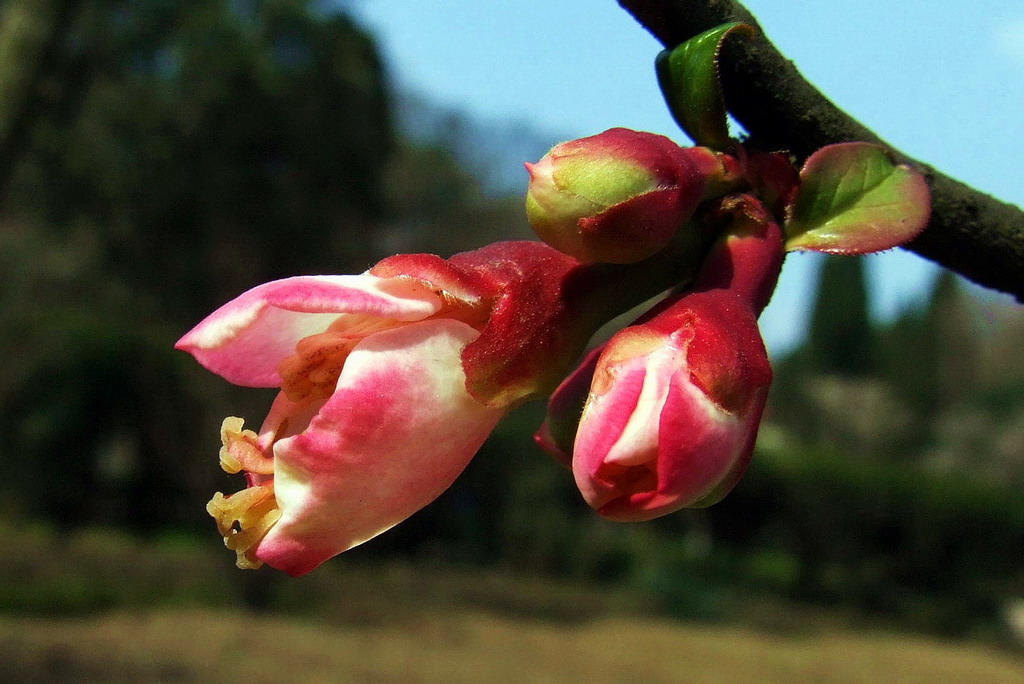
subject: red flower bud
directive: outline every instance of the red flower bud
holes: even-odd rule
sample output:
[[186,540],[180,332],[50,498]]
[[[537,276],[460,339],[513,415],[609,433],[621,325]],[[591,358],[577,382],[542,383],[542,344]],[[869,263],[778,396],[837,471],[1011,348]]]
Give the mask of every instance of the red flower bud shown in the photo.
[[[606,518],[622,521],[645,521],[685,507],[702,507],[716,502],[731,490],[745,470],[753,449],[772,374],[755,319],[769,297],[780,268],[783,251],[780,229],[753,198],[741,197],[724,199],[720,209],[731,222],[727,234],[714,247],[692,291],[666,300],[633,325],[615,334],[603,349],[593,353],[550,399],[548,422],[538,435],[538,442],[564,461],[571,445],[571,464],[578,487],[588,503]],[[571,436],[571,420],[583,407],[574,441]],[[589,393],[584,395],[578,388],[589,381]]]
[[665,247],[675,234],[689,220],[697,206],[710,193],[719,193],[739,180],[738,166],[733,159],[704,148],[682,148],[664,136],[615,127],[597,135],[555,145],[538,163],[526,165],[531,177],[526,203],[528,218],[539,237],[557,249],[587,263],[632,263],[645,259]]

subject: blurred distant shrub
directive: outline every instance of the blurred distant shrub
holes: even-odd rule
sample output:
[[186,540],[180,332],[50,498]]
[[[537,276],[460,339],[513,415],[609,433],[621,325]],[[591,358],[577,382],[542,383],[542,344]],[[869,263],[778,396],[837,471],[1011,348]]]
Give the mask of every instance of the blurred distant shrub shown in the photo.
[[[997,615],[1003,598],[1020,586],[1024,564],[1024,502],[1012,489],[990,484],[965,474],[932,473],[915,466],[857,461],[847,455],[812,449],[781,452],[764,451],[756,457],[750,473],[732,497],[708,512],[715,539],[750,556],[752,575],[798,599],[853,605],[869,612],[915,617],[933,605],[927,627],[956,632]],[[766,560],[775,557],[774,570]]]
[[0,542],[8,550],[0,561],[0,611],[6,612],[61,615],[89,613],[117,606],[188,605],[237,605],[240,601],[239,591],[219,569],[219,550],[193,541],[184,544],[180,539],[157,540],[144,545],[125,534],[106,529],[85,530],[68,536],[38,523],[18,527],[5,523],[0,526]]

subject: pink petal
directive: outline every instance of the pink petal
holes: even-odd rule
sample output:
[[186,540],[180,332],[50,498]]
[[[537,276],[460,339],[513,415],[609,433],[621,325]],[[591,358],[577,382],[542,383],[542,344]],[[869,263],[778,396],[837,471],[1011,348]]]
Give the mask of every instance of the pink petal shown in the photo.
[[589,351],[580,364],[559,385],[551,395],[548,404],[547,415],[543,424],[534,436],[535,442],[564,466],[571,468],[573,447],[582,411],[589,394],[596,366],[604,349],[604,345]]
[[421,281],[409,278],[380,278],[366,274],[342,276],[301,276],[274,281],[255,287],[219,308],[178,341],[176,348],[189,352],[205,367],[235,384],[256,387],[271,387],[280,385],[276,367],[282,360],[293,353],[297,342],[303,338],[323,331],[343,313],[369,314],[402,321],[416,321],[431,316],[441,308],[441,298]]
[[740,457],[748,436],[743,418],[722,410],[699,388],[693,384],[688,373],[681,373],[669,394],[664,412],[661,417],[658,468],[658,492],[661,496],[633,503],[648,516],[654,517],[668,513],[698,501],[714,490],[731,470]]
[[479,403],[467,393],[460,357],[463,347],[479,335],[470,325],[447,319],[424,321],[370,335],[356,346],[347,360],[336,391],[303,433],[280,441],[275,445],[275,492],[283,516],[262,541],[256,554],[263,562],[294,575],[304,574],[324,561],[389,529],[432,501],[450,485],[474,455],[504,412]]
[[626,468],[655,469],[658,457],[659,423],[672,384],[685,364],[685,352],[666,339],[664,345],[648,353],[616,363],[607,372],[614,372],[614,381],[605,394],[593,395],[581,421],[575,444],[573,469],[579,489],[589,505],[604,514],[606,505],[623,497],[629,486],[607,477]]
[[[656,457],[659,439],[658,422],[666,403],[675,374],[685,363],[685,351],[668,342],[663,346],[647,355],[622,366],[624,385],[638,384],[634,407],[615,442],[609,450],[605,458],[607,462],[628,466],[640,465]],[[619,391],[617,386],[612,393]]]
[[[646,323],[621,330],[609,343],[595,373],[592,392],[579,427],[574,448],[573,472],[582,495],[603,517],[619,521],[644,521],[687,507],[711,505],[726,494],[742,474],[750,458],[772,374],[750,308],[729,290],[689,293]],[[656,334],[646,340],[643,331]],[[659,328],[676,331],[666,335]]]
[[602,395],[591,395],[580,422],[573,449],[572,467],[577,485],[583,497],[590,506],[598,510],[610,500],[619,495],[617,483],[602,477],[601,470],[607,456],[618,443],[638,404],[645,377],[645,368],[640,364],[628,369],[619,369],[613,389]]

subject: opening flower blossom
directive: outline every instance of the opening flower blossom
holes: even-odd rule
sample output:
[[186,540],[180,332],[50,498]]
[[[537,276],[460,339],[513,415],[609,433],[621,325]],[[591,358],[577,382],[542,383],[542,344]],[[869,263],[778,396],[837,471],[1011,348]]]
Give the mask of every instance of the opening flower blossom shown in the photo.
[[479,337],[480,314],[472,301],[451,299],[412,278],[381,278],[368,274],[359,276],[296,277],[256,287],[214,313],[178,342],[204,365],[235,384],[282,387],[259,433],[242,429],[242,418],[227,417],[222,427],[221,465],[229,473],[245,472],[248,488],[231,496],[216,495],[207,507],[242,567],[256,567],[264,562],[295,575],[303,574],[330,557],[385,531],[434,499],[457,477],[505,411],[474,400],[467,392],[460,356],[465,345]]
[[773,373],[755,320],[775,285],[783,253],[780,228],[765,216],[764,223],[742,220],[740,232],[731,232],[714,248],[692,289],[659,305],[640,322],[618,332],[592,361],[592,381],[572,449],[572,470],[585,500],[604,517],[624,521],[648,520],[682,508],[712,505],[728,493],[746,470],[752,453]]
[[557,383],[599,322],[607,317],[590,295],[609,285],[605,273],[536,242],[500,243],[446,260],[432,255],[401,255],[385,259],[364,275],[295,277],[258,286],[216,310],[177,343],[203,365],[236,385],[282,389],[258,433],[244,428],[242,418],[228,417],[221,428],[221,465],[229,473],[244,472],[248,488],[229,496],[218,493],[207,506],[228,546],[237,552],[239,567],[252,568],[264,563],[294,575],[304,574],[331,557],[380,534],[432,501],[454,481],[510,406],[545,394]]

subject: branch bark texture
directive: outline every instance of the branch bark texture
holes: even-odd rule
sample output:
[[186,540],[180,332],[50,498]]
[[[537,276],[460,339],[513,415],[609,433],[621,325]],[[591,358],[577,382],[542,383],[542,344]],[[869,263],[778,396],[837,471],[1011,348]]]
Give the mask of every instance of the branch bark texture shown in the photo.
[[889,149],[895,158],[919,168],[925,175],[932,191],[932,217],[926,230],[905,248],[960,274],[980,285],[1013,294],[1019,302],[1024,302],[1024,213],[1017,207],[984,194],[895,149],[835,105],[800,75],[796,67],[771,44],[750,12],[734,0],[619,0],[619,4],[666,46],[674,46],[706,30],[730,21],[741,21],[757,28],[756,38],[730,39],[724,43],[720,71],[727,108],[751,136],[750,144],[762,149],[786,149],[802,159],[822,146],[839,142],[860,141],[879,143]]

